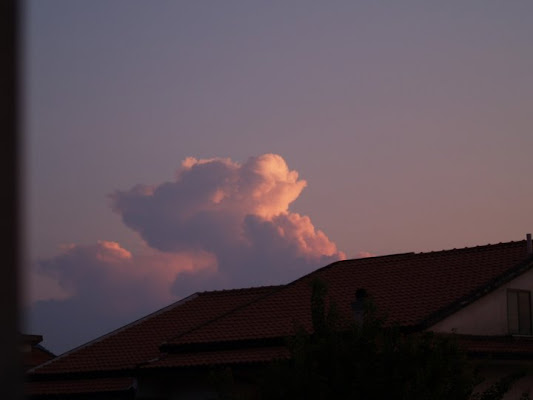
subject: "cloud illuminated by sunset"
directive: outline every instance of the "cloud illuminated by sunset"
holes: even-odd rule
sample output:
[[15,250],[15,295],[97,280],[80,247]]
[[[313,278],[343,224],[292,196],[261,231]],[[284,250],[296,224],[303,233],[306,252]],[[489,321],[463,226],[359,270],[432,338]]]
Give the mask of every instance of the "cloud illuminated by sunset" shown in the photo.
[[149,185],[139,184],[126,191],[117,191],[111,195],[113,210],[120,215],[125,225],[139,234],[144,242],[142,251],[133,253],[114,241],[100,240],[93,244],[64,244],[56,256],[39,261],[32,273],[41,281],[55,282],[32,308],[33,319],[46,325],[57,319],[56,327],[66,323],[86,325],[76,338],[65,338],[61,329],[47,331],[49,343],[74,343],[101,333],[118,325],[198,291],[285,283],[345,256],[323,232],[315,228],[310,218],[292,211],[288,208],[300,195],[306,184],[294,170],[290,170],[282,157],[273,153],[251,158],[241,164],[226,158],[198,159],[189,157],[182,162],[173,181]]
[[241,164],[226,158],[197,159],[189,157],[184,160],[178,170],[174,181],[151,185],[137,185],[128,191],[117,191],[111,196],[113,210],[119,214],[126,225],[139,233],[149,246],[164,252],[202,250],[214,255],[218,261],[220,276],[225,282],[244,285],[248,282],[244,277],[256,276],[247,284],[261,284],[287,280],[315,268],[345,257],[322,231],[316,229],[308,216],[303,216],[289,210],[289,205],[297,199],[307,184],[296,171],[290,169],[282,157],[275,154],[266,154],[251,158]]

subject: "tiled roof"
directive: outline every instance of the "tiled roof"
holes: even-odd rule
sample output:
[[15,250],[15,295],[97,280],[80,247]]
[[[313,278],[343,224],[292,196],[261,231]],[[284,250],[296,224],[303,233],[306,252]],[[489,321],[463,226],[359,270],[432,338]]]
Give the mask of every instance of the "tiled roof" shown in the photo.
[[21,334],[21,338],[23,345],[23,355],[24,369],[26,370],[37,366],[54,358],[55,358],[55,355],[45,348],[39,344],[43,339],[42,335]]
[[36,376],[50,374],[92,371],[121,370],[133,368],[139,364],[158,357],[160,353],[158,347],[163,341],[193,328],[254,299],[276,290],[276,286],[216,291],[198,293],[187,298],[133,323],[66,353],[30,371],[31,375]]
[[498,244],[417,254],[413,253],[340,261],[320,269],[244,306],[201,326],[177,336],[165,344],[166,348],[191,344],[208,343],[278,337],[293,334],[295,325],[299,323],[311,331],[310,300],[312,279],[318,278],[327,283],[330,300],[335,302],[341,315],[349,317],[357,288],[365,288],[372,297],[378,309],[386,313],[389,321],[405,326],[420,326],[431,317],[440,313],[443,317],[451,305],[463,306],[473,299],[477,293],[484,293],[491,283],[498,282],[521,266],[529,268],[533,260],[527,253],[525,240]]
[[[59,374],[74,379],[76,373],[99,372],[136,369],[182,367],[223,364],[260,362],[289,356],[287,349],[268,340],[293,334],[296,326],[302,325],[311,331],[310,302],[312,280],[317,277],[328,285],[329,300],[335,302],[341,315],[349,317],[357,288],[365,288],[372,297],[377,307],[388,315],[388,320],[402,325],[421,328],[430,319],[432,323],[454,311],[454,307],[461,307],[524,270],[533,266],[533,257],[527,254],[525,240],[491,245],[424,253],[411,253],[340,261],[326,266],[287,285],[279,286],[198,293],[31,370],[32,381],[47,380]],[[244,348],[232,344],[247,342]],[[253,344],[266,341],[269,346]]]
[[33,368],[50,360],[56,356],[50,352],[46,349],[41,346],[37,345],[33,346],[29,352],[25,352],[23,356],[25,369]]
[[112,378],[79,379],[58,381],[38,381],[26,383],[26,394],[33,396],[56,395],[72,395],[84,393],[98,393],[124,391],[128,390],[134,386],[134,379],[129,377],[116,377]]

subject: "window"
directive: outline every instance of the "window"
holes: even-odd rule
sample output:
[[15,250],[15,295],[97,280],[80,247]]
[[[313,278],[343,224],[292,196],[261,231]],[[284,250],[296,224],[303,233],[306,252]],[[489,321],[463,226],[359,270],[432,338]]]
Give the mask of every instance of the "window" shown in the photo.
[[510,334],[523,335],[532,335],[531,312],[531,298],[530,291],[522,290],[513,290],[509,289],[507,293],[508,325]]

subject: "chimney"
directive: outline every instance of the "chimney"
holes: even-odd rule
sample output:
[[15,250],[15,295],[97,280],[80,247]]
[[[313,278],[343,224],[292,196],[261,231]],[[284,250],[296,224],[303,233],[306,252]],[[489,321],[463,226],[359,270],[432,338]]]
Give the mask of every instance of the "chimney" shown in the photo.
[[527,233],[526,235],[527,249],[527,254],[529,255],[533,254],[533,248],[532,237],[531,233]]
[[352,311],[356,322],[361,323],[363,320],[365,312],[365,301],[367,297],[367,291],[363,288],[358,288],[355,294],[355,301],[351,303]]

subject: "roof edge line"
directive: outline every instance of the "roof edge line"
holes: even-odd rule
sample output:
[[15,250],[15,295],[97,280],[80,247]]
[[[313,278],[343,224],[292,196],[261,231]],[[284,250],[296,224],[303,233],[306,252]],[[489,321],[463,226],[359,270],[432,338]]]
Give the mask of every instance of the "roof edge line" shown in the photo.
[[225,317],[241,309],[246,307],[283,290],[290,287],[298,282],[303,280],[314,274],[318,271],[331,267],[337,264],[346,261],[344,260],[338,260],[324,266],[316,269],[303,276],[300,277],[286,284],[276,285],[271,286],[280,286],[271,292],[257,298],[255,298],[248,302],[234,308],[222,314],[217,316],[212,319],[194,327],[187,331],[168,339],[168,340],[161,343],[159,347],[160,350],[172,344],[168,342],[173,341],[190,333],[196,330],[215,322],[220,319]]
[[116,334],[120,333],[122,331],[138,324],[176,307],[177,307],[199,296],[199,293],[196,292],[186,297],[160,309],[145,316],[109,332],[90,341],[65,352],[54,358],[28,370],[27,373],[30,374],[45,366],[50,364],[76,351],[94,344]]
[[158,347],[160,349],[168,345],[169,345],[169,341],[172,341],[203,327],[212,323],[230,314],[255,302],[265,298],[286,288],[289,284],[285,285],[271,285],[266,287],[274,287],[273,291],[253,299],[243,304],[231,309],[226,312],[216,316],[213,318],[200,324],[195,326],[188,330],[182,333],[168,339],[160,344]]

